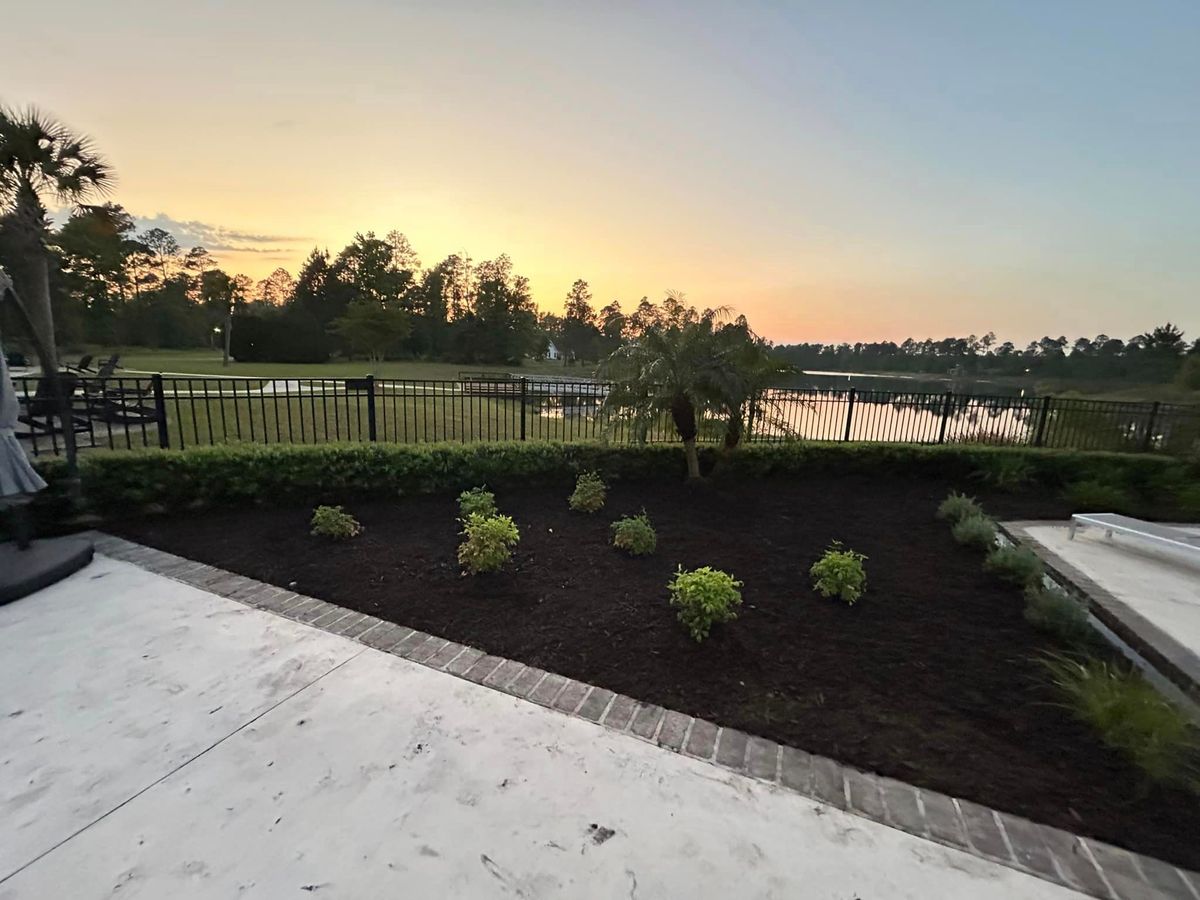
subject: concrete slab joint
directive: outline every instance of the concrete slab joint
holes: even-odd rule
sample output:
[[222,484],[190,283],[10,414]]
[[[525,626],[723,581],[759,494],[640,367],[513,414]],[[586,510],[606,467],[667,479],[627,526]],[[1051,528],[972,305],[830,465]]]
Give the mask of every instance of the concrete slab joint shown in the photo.
[[670,751],[701,760],[906,832],[1099,898],[1175,897],[1200,900],[1200,876],[1156,860],[956,798],[842,765],[834,760],[626,696],[383,620],[109,536],[95,533],[96,551],[256,608],[292,619],[576,718],[631,735]]

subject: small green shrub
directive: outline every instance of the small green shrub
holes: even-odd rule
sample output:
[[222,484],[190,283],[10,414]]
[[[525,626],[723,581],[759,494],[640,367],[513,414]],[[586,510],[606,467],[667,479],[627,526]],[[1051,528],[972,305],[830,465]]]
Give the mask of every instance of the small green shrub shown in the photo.
[[464,538],[458,549],[458,561],[470,574],[479,574],[499,570],[511,558],[511,549],[519,542],[519,531],[511,517],[502,515],[486,516],[475,512],[466,518],[462,534]]
[[955,523],[952,529],[952,535],[958,543],[984,550],[988,550],[995,546],[997,533],[996,523],[986,515],[968,515]]
[[1073,512],[1126,512],[1131,510],[1133,503],[1129,493],[1122,488],[1099,481],[1079,481],[1068,485],[1064,493],[1065,498],[1071,506]]
[[841,541],[834,541],[821,558],[809,569],[813,580],[813,588],[825,597],[838,597],[848,604],[852,604],[862,596],[866,588],[866,576],[863,563],[868,557],[851,550],[843,550]]
[[706,566],[688,572],[679,568],[669,585],[671,605],[678,608],[678,618],[697,642],[701,641],[707,637],[713,624],[731,621],[736,618],[736,609],[742,602],[740,589],[744,584],[726,573]]
[[1039,585],[1043,579],[1044,568],[1040,560],[1033,551],[1026,547],[1007,544],[994,547],[988,554],[984,562],[984,568],[1004,580],[1022,586]]
[[1057,637],[1067,643],[1080,648],[1097,647],[1104,643],[1103,639],[1089,622],[1086,608],[1059,588],[1040,585],[1028,585],[1025,590],[1025,604],[1024,615],[1026,621],[1039,630]]
[[341,506],[323,506],[315,508],[310,524],[312,535],[339,540],[349,539],[361,533],[363,529],[359,522],[352,516],[344,511]]
[[1104,743],[1123,754],[1153,782],[1177,785],[1200,791],[1200,735],[1189,717],[1159,694],[1141,675],[1133,671],[1123,671],[1103,661],[1095,659],[1078,660],[1053,655],[1043,661],[1069,707],[1077,717],[1096,729]]
[[584,512],[595,512],[603,507],[606,499],[606,484],[596,472],[586,472],[578,476],[575,489],[569,498],[569,506],[572,510]]
[[655,551],[657,542],[656,533],[644,509],[639,515],[623,517],[612,524],[613,545],[633,556],[651,555]]
[[484,486],[469,489],[459,494],[458,500],[460,512],[460,518],[464,521],[473,514],[479,514],[485,516],[491,516],[497,513],[494,494]]
[[939,506],[936,513],[937,518],[955,523],[970,516],[983,516],[983,511],[973,498],[956,492],[951,492]]

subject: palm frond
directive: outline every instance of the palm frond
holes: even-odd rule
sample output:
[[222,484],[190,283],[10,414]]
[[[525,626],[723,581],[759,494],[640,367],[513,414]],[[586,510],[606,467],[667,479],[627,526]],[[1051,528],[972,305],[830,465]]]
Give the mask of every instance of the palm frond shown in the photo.
[[27,205],[31,198],[40,201],[48,194],[64,204],[79,205],[93,195],[109,193],[115,180],[112,170],[87,137],[73,133],[67,127],[33,107],[22,109],[0,108],[0,203],[6,206],[18,204],[23,194]]

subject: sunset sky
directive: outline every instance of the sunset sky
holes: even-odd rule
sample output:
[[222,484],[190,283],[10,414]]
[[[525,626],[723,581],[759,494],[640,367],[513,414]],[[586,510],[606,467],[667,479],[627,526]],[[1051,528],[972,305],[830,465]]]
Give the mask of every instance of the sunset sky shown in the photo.
[[598,305],[681,289],[698,306],[732,305],[773,341],[855,341],[987,332],[1022,343],[1045,334],[1130,336],[1169,318],[1200,337],[1200,2],[1006,2],[636,3],[427,2],[79,2],[60,0],[51,9],[30,2],[5,9],[0,57],[0,102],[36,105],[92,136],[119,174],[113,198],[140,218],[213,250],[225,268],[261,277],[280,264],[293,271],[314,244],[336,252],[358,231],[405,231],[428,266],[453,251],[484,259],[506,251],[530,278],[540,307],[557,312],[573,279],[588,279]]

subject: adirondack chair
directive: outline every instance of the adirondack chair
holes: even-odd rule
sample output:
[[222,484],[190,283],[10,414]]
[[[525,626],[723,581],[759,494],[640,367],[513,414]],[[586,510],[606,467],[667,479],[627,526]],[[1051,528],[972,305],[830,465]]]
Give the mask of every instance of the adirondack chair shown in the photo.
[[76,365],[65,364],[61,365],[64,370],[80,374],[91,372],[90,365],[93,359],[93,354],[84,354]]
[[141,384],[137,379],[118,379],[116,384],[112,383],[112,370],[117,367],[119,356],[115,355],[100,366],[96,377],[85,380],[82,384],[89,416],[113,424],[135,424],[158,421],[150,386]]
[[96,371],[96,377],[101,379],[111,377],[119,366],[120,354],[113,354],[104,362],[99,365]]
[[[24,412],[18,416],[18,421],[27,426],[32,434],[52,435],[62,432],[57,398],[55,394],[53,379],[49,376],[39,377],[34,395],[26,398],[17,398],[24,404]],[[79,385],[79,378],[73,374],[59,374],[61,388],[71,410],[70,425],[74,433],[86,433],[93,429],[88,417],[75,414],[73,397]]]

